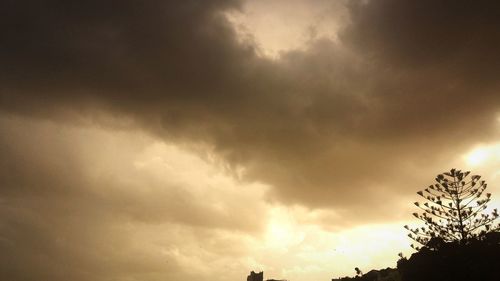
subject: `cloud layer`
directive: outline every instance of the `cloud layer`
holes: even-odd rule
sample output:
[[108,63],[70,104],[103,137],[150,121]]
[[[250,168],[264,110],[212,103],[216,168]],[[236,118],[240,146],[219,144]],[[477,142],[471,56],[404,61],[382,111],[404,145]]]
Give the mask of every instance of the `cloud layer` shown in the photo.
[[[438,172],[449,168],[450,163],[475,144],[495,140],[498,130],[500,53],[500,7],[492,1],[341,1],[333,5],[348,15],[335,20],[336,39],[314,35],[300,48],[281,52],[275,59],[262,56],[257,36],[244,38],[227,16],[230,12],[246,13],[245,4],[239,1],[188,1],[106,2],[100,1],[3,1],[0,5],[0,109],[2,117],[1,215],[10,234],[0,238],[16,237],[26,253],[38,247],[42,256],[31,256],[33,264],[52,269],[46,279],[69,276],[55,266],[61,262],[102,264],[107,261],[88,257],[86,246],[99,244],[97,237],[105,236],[117,214],[124,220],[142,223],[182,225],[207,230],[208,238],[215,231],[258,234],[266,227],[257,218],[266,215],[265,207],[246,207],[240,203],[253,196],[254,201],[324,210],[333,214],[330,224],[347,225],[400,219],[405,210],[394,208]],[[49,120],[58,126],[79,126],[136,132],[161,144],[168,143],[225,166],[236,182],[221,185],[249,187],[219,190],[211,197],[197,189],[192,181],[164,182],[161,171],[134,174],[134,168],[118,166],[136,160],[117,150],[112,161],[92,156],[103,149],[95,133],[84,135],[40,130],[19,119]],[[66,228],[69,236],[81,236],[82,245],[74,245],[75,260],[65,258],[66,250],[57,252],[65,237],[53,240]],[[176,173],[199,161],[193,158],[159,166]],[[112,218],[100,217],[100,208],[112,208]],[[207,171],[185,177],[199,179],[215,171]],[[93,278],[82,273],[72,280],[88,280]],[[18,263],[13,261],[4,270],[14,270]],[[43,255],[59,257],[49,264]],[[78,213],[78,204],[85,206],[85,214]],[[234,219],[227,211],[240,214],[241,219]],[[174,149],[165,158],[177,159]],[[132,182],[119,173],[131,173]],[[312,2],[308,5],[325,5],[324,1]],[[127,148],[142,147],[133,141]],[[116,241],[118,248],[129,241]],[[332,18],[340,15],[333,9]],[[57,221],[45,224],[50,217]]]
[[241,7],[233,1],[216,1],[211,3],[154,1],[139,5],[133,1],[125,1],[116,6],[91,1],[84,4],[52,2],[37,5],[17,1],[4,4],[2,22],[6,35],[3,54],[2,103],[4,111],[53,117],[68,111],[88,115],[99,110],[130,119],[159,136],[179,142],[206,144],[228,162],[245,169],[249,179],[262,181],[273,185],[273,196],[278,199],[312,206],[349,205],[353,194],[366,192],[368,198],[378,201],[376,187],[393,183],[390,175],[402,173],[411,176],[401,162],[435,161],[452,150],[490,136],[496,120],[497,60],[496,9],[480,3],[429,1],[389,1],[349,2],[351,16],[340,35],[340,42],[317,39],[303,51],[288,51],[277,62],[257,56],[251,41],[241,42],[222,12]]

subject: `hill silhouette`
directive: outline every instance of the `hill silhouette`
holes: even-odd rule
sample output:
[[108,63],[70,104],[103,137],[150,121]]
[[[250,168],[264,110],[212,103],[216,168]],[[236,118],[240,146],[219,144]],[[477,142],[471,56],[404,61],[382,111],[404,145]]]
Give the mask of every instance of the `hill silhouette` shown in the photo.
[[496,281],[500,280],[500,232],[490,232],[480,238],[468,240],[466,244],[462,244],[457,242],[429,241],[431,245],[422,247],[420,251],[412,254],[410,258],[401,258],[397,263],[397,268],[388,268],[380,270],[372,270],[362,275],[354,277],[347,277],[332,279],[332,281],[445,281]]
[[457,242],[443,242],[435,249],[428,247],[424,247],[418,252],[414,254],[408,259],[399,259],[397,267],[403,281],[415,281],[419,280],[434,281],[468,281],[472,280],[491,281],[496,281],[500,280],[500,232],[491,232],[478,239],[470,239],[465,245]]

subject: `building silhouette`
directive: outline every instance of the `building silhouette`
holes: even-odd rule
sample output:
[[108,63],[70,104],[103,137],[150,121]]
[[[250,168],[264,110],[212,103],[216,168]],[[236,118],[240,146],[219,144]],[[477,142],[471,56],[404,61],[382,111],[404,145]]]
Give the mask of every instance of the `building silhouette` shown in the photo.
[[[253,270],[252,272],[251,270],[250,275],[247,276],[247,281],[264,281],[264,279],[263,272],[255,273]],[[268,281],[287,281],[287,280],[269,279],[265,280]]]
[[249,276],[248,274],[247,281],[263,281],[263,273],[264,272],[256,273],[253,271],[252,270]]

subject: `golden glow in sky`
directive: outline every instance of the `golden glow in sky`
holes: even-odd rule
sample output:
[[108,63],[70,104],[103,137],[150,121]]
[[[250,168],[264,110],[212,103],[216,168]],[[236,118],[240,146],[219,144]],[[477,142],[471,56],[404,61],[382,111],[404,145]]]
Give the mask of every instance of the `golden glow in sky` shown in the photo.
[[492,163],[498,162],[500,158],[500,144],[493,144],[489,145],[480,145],[476,147],[466,154],[465,157],[467,163],[472,166],[477,166]]
[[[354,267],[365,269],[393,266],[399,252],[410,255],[409,241],[402,226],[412,222],[409,210],[402,221],[381,223],[334,229],[321,218],[330,211],[312,210],[298,206],[289,206],[267,202],[265,193],[268,188],[264,185],[244,183],[224,171],[224,167],[210,157],[202,158],[180,147],[162,142],[140,133],[112,132],[94,128],[60,127],[53,124],[18,121],[19,127],[31,129],[53,154],[55,158],[67,144],[79,148],[74,160],[82,167],[86,167],[81,176],[89,183],[84,191],[103,197],[121,213],[131,219],[118,219],[110,226],[100,226],[99,231],[109,236],[135,240],[133,244],[125,243],[120,245],[125,252],[141,249],[142,256],[154,263],[169,260],[200,274],[217,274],[215,264],[225,263],[225,281],[240,277],[250,270],[264,270],[268,276],[298,280],[311,280],[326,279],[335,276],[351,275]],[[499,162],[499,145],[477,147],[462,157],[471,166],[481,165],[486,160]],[[145,219],[157,223],[138,226],[129,225],[135,219]],[[23,142],[24,148],[29,150],[31,145]],[[57,146],[52,145],[57,139],[62,142]],[[494,197],[493,205],[497,205],[498,198]],[[102,181],[114,184],[101,185]],[[13,135],[18,133],[16,128]]]

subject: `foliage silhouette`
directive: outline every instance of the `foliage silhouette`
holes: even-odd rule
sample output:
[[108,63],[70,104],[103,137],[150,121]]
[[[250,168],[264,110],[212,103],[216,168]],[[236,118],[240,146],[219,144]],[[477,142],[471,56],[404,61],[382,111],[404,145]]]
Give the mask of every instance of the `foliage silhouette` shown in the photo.
[[357,267],[355,267],[356,275],[357,276],[362,276],[363,274],[361,270]]
[[465,244],[472,239],[478,239],[488,233],[496,231],[500,228],[497,224],[494,228],[493,223],[499,216],[497,209],[495,209],[489,214],[483,213],[491,199],[491,193],[484,193],[487,185],[484,181],[480,181],[481,176],[477,175],[469,176],[470,172],[462,172],[461,170],[451,169],[450,171],[437,175],[435,184],[417,193],[427,201],[425,203],[415,202],[414,204],[424,212],[412,214],[425,223],[425,227],[413,228],[405,225],[405,228],[411,232],[407,235],[422,246],[411,245],[414,249],[419,250],[424,246],[431,250],[435,250],[445,243],[450,242],[457,242],[460,244]]
[[424,247],[418,252],[413,254],[410,259],[402,258],[397,262],[397,268],[402,281],[469,281],[473,280],[490,281],[498,281],[500,274],[500,232],[490,232],[478,238],[473,238],[469,239],[467,244],[463,244],[459,241],[447,242],[442,243],[439,249],[435,250],[428,247]]
[[384,268],[386,269],[375,270],[371,270],[365,274],[359,273],[356,269],[356,273],[357,273],[355,277],[349,277],[335,278],[331,280],[334,281],[399,281],[401,280],[398,272],[397,269],[389,268]]

